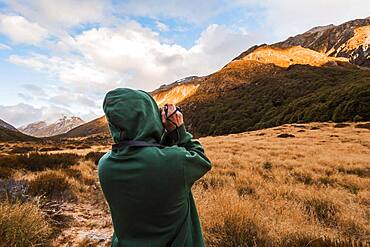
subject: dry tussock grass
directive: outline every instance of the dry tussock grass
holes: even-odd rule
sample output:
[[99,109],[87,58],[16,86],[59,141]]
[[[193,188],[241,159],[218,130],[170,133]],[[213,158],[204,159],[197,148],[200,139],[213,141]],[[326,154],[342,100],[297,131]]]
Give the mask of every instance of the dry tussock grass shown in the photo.
[[[341,128],[334,128],[333,124],[324,124],[314,123],[297,127],[287,125],[277,128],[224,136],[201,138],[207,154],[213,162],[213,169],[195,185],[194,192],[202,222],[206,240],[208,246],[305,246],[326,237],[328,239],[343,239],[350,238],[364,241],[370,237],[370,131],[356,128],[352,125]],[[295,134],[296,138],[276,138],[281,133]]]
[[40,172],[34,176],[34,178],[30,180],[29,184],[28,193],[32,196],[42,196],[50,200],[72,200],[72,201],[77,199],[77,193],[79,188],[78,184],[75,180],[70,178],[64,173],[60,170],[49,170]]
[[21,204],[0,203],[0,240],[1,238],[0,246],[13,247],[45,246],[48,246],[49,241],[52,231],[41,212],[36,204],[29,202]]
[[[60,210],[59,206],[65,202],[80,203],[83,199],[90,198],[91,201],[92,192],[96,186],[96,166],[93,160],[89,160],[81,159],[77,164],[61,169],[58,165],[53,169],[49,169],[35,172],[27,171],[20,172],[14,175],[11,180],[15,186],[17,181],[23,181],[25,184],[25,194],[15,195],[15,200],[0,200],[0,247],[5,246],[51,246],[50,242],[61,229],[58,228],[67,227],[62,221],[70,219],[64,215],[56,212]],[[48,207],[57,205],[58,209]],[[34,202],[42,202],[40,205]],[[4,180],[5,185],[6,184],[8,180]],[[14,193],[10,190],[9,193]]]
[[44,153],[39,153],[34,153],[25,154],[17,155],[4,155],[0,156],[0,167],[6,167],[16,169],[25,169],[31,171],[40,171],[48,169],[66,168],[71,166],[77,163],[81,157],[75,154],[69,153],[50,154]]
[[96,167],[93,161],[89,160],[81,160],[76,164],[65,169],[48,170],[39,172],[27,174],[21,178],[29,181],[28,193],[32,196],[42,196],[49,200],[55,200],[76,201],[89,191],[91,186],[95,184],[96,180],[96,172],[94,168]]

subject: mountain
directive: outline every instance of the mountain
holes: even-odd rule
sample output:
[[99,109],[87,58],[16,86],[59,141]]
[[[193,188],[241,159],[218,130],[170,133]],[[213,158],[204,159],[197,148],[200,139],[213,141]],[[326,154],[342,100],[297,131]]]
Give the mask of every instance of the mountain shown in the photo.
[[[194,76],[190,76],[176,81],[168,85],[164,84],[154,91],[151,94],[158,104],[161,106],[165,103],[171,103],[176,104],[184,100],[195,92],[203,78]],[[72,129],[69,131],[63,134],[55,136],[57,138],[72,138],[89,136],[94,135],[109,135],[109,131],[105,115],[96,119]]]
[[[337,122],[359,120],[370,120],[370,70],[337,66],[328,66],[318,67],[306,65],[292,65],[286,69],[278,67],[272,67],[269,73],[256,75],[245,82],[236,80],[240,84],[229,90],[219,91],[212,89],[211,93],[200,93],[201,87],[212,88],[213,82],[209,85],[206,83],[202,84],[194,95],[181,103],[186,123],[189,130],[196,136],[219,135],[271,127],[287,123],[322,121],[333,121]],[[242,77],[243,73],[242,68],[234,68],[227,71],[219,71],[224,78]],[[211,75],[209,80],[214,81],[220,75]]]
[[368,54],[370,18],[361,20],[355,20],[340,25],[314,28],[303,34],[290,38],[283,42],[270,45],[261,45],[252,47],[238,56],[220,70],[203,78],[196,91],[180,102],[188,128],[195,136],[218,135],[275,126],[286,123],[318,121],[335,121],[370,120],[370,70],[366,67],[369,60]]
[[24,134],[20,132],[13,126],[0,119],[0,141],[33,141],[37,140],[37,138],[30,136]]
[[359,19],[347,22],[337,26],[331,25],[313,28],[305,33],[289,38],[285,41],[274,44],[275,47],[286,48],[293,46],[301,46],[327,55],[331,57],[339,57],[348,58],[350,62],[357,65],[370,67],[370,17],[363,19]]
[[38,139],[34,137],[26,135],[22,133],[17,130],[13,130],[2,126],[0,126],[0,140],[1,142],[14,141],[37,141]]
[[[186,126],[196,137],[211,135],[220,135],[270,127],[287,123],[319,121],[333,121],[338,122],[345,121],[370,120],[370,75],[368,50],[370,18],[355,20],[336,26],[332,25],[314,28],[304,33],[275,44],[254,46],[242,53],[215,73],[202,77],[189,77],[161,87],[151,93],[159,105],[169,102],[178,104],[182,107]],[[100,118],[73,130],[74,136],[82,136],[100,131],[107,133],[106,121]]]
[[[313,50],[305,48],[301,46],[293,46],[285,48],[281,48],[277,46],[262,45],[257,47],[254,47],[253,52],[245,53],[241,56],[236,59],[234,59],[232,63],[235,63],[235,61],[254,61],[266,64],[273,64],[277,66],[286,68],[292,65],[297,64],[304,64],[313,66],[334,65],[338,65],[338,64],[350,66],[346,64],[350,61],[346,58],[340,57],[331,57]],[[229,66],[230,64],[226,65]]]
[[109,131],[107,123],[105,116],[101,117],[86,123],[74,128],[67,132],[63,134],[58,136],[58,137],[67,138],[81,137],[94,135],[96,134],[109,135]]
[[20,131],[26,134],[37,137],[46,137],[60,134],[65,133],[74,128],[84,123],[84,122],[81,118],[75,117],[68,117],[64,116],[55,122],[51,124],[48,125],[46,122],[42,121],[37,122],[29,124],[29,125],[19,128]]
[[2,127],[10,130],[17,131],[18,131],[15,127],[8,123],[0,119],[0,127]]
[[[284,49],[298,46],[312,50],[320,53],[331,58],[336,57],[342,60],[344,59],[353,64],[368,67],[370,67],[370,17],[366,18],[349,21],[337,26],[331,24],[326,26],[315,27],[302,34],[291,37],[284,41],[273,44],[270,47],[280,48]],[[233,60],[239,60],[251,54],[255,53],[256,50],[262,47],[266,47],[268,45],[264,44],[260,46],[257,45],[252,47],[238,56]]]
[[203,79],[202,77],[191,76],[176,81],[168,85],[163,85],[151,93],[151,94],[156,101],[159,106],[163,106],[165,103],[169,103],[176,104],[184,100],[194,94]]

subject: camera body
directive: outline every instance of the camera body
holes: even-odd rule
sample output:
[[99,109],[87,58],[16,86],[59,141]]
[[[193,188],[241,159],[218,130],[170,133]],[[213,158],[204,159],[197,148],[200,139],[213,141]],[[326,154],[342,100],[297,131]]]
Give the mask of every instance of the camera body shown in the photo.
[[[182,126],[180,125],[184,123],[181,120],[181,123],[176,121],[175,119],[171,119],[172,116],[176,114],[176,112],[178,112],[182,113],[182,111],[180,107],[175,106],[175,110],[173,112],[169,113],[169,106],[167,103],[162,107],[160,109],[161,115],[163,111],[165,115],[166,122],[168,122],[175,126],[175,128],[171,130],[169,130],[166,128],[166,132],[175,132],[176,134],[176,139],[174,144],[177,144],[180,140],[179,126]],[[164,122],[163,124],[165,124]],[[166,125],[164,126],[166,127]]]
[[178,111],[182,113],[182,111],[180,107],[176,106],[176,108],[174,112],[170,115],[168,113],[168,104],[166,103],[162,108],[161,106],[161,110],[164,111],[166,118],[167,119],[173,115],[173,113],[174,115],[176,111]]

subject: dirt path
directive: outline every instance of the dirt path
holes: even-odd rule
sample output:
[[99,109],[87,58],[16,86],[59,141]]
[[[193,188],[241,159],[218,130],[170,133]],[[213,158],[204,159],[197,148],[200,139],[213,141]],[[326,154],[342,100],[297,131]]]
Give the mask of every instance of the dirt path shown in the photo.
[[[60,209],[64,219],[68,219],[65,226],[60,228],[61,231],[53,242],[53,246],[74,247],[74,246],[83,247],[87,246],[91,247],[100,246],[98,247],[110,246],[111,239],[113,231],[110,213],[99,184],[97,176],[95,179],[95,184],[91,185],[90,191],[81,197],[78,202],[74,203],[68,202],[62,204]],[[96,167],[93,172],[97,174]]]
[[53,241],[53,246],[110,246],[110,239],[112,235],[112,226],[109,212],[99,204],[91,204],[86,201],[75,204],[69,203],[63,204],[61,208],[64,216],[71,219],[71,220],[66,227],[62,229],[60,235]]

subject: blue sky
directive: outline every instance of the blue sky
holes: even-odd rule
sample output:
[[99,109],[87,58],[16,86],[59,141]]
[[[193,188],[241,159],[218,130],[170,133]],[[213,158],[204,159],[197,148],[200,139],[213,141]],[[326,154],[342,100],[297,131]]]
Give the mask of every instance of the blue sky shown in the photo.
[[117,87],[128,87],[152,91],[160,85],[191,75],[205,75],[217,71],[233,58],[255,44],[276,42],[319,25],[338,24],[356,18],[369,17],[370,1],[350,0],[278,0],[234,0],[176,1],[136,0],[116,1],[100,0],[63,0],[59,1],[37,0],[0,0],[0,118],[18,127],[31,122],[43,120],[51,122],[64,115],[77,115],[88,121],[102,114],[101,105],[104,95],[108,90]]

